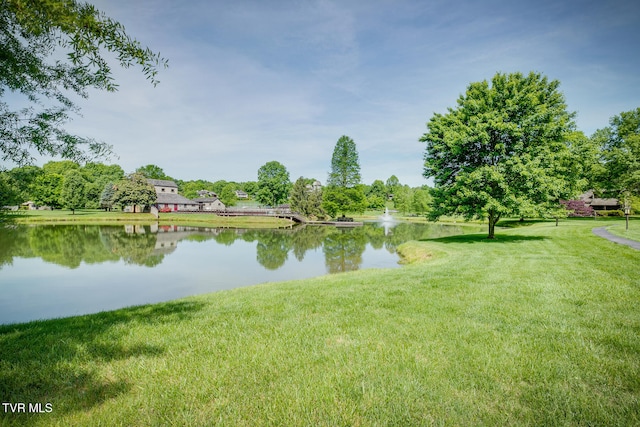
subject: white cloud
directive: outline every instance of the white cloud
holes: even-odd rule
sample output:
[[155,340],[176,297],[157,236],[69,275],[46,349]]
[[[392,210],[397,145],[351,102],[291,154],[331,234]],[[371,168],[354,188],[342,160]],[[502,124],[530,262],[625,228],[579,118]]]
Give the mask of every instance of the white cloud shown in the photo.
[[116,94],[92,93],[90,99],[80,101],[84,117],[73,120],[72,130],[113,144],[125,171],[150,163],[160,165],[168,174],[181,179],[255,180],[258,167],[274,159],[286,165],[293,180],[301,175],[325,180],[335,142],[343,133],[354,138],[360,152],[363,180],[368,183],[394,174],[409,185],[421,185],[423,145],[418,142],[431,115],[453,107],[470,82],[492,78],[495,72],[538,71],[560,81],[570,110],[578,110],[578,125],[587,133],[606,125],[610,116],[637,107],[640,91],[637,71],[640,61],[633,48],[638,35],[638,6],[619,1],[606,5],[578,1],[574,5],[555,2],[387,1],[233,2],[211,1],[180,2],[140,0],[100,0],[95,3],[109,15],[123,23],[132,35],[170,59],[170,69],[159,71],[160,84],[154,89],[136,69],[115,70],[120,89]]

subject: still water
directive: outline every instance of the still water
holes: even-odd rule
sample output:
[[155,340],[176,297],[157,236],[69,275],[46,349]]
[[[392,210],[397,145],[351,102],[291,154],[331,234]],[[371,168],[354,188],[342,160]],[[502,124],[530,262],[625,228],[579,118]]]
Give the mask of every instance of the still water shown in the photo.
[[388,224],[366,223],[363,227],[347,228],[310,226],[275,230],[255,230],[170,226],[41,225],[0,228],[0,323],[10,323],[99,312],[128,306],[166,301],[186,296],[268,282],[305,278],[367,268],[398,268],[397,246],[407,241],[440,237],[463,233],[463,226],[398,223],[392,227]]

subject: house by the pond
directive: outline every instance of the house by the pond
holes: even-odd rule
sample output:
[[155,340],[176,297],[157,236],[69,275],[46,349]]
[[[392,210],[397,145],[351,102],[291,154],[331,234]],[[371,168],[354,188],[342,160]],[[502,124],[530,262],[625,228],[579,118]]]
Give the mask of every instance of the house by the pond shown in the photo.
[[211,197],[216,197],[217,199],[218,195],[215,192],[207,190],[201,190],[197,191],[198,198]]
[[598,211],[602,211],[617,210],[621,208],[621,206],[618,199],[614,198],[596,198],[593,190],[590,190],[579,196],[579,199],[583,201],[585,205],[590,206],[593,210]]
[[213,192],[202,190],[197,192],[201,196],[207,196],[191,200],[183,196],[178,193],[178,187],[174,181],[168,180],[148,179],[147,181],[154,186],[157,196],[155,207],[161,212],[178,211],[216,211],[225,209],[225,204],[218,199],[217,195]]
[[318,192],[322,190],[322,185],[319,180],[315,180],[312,184],[308,184],[306,185],[306,189],[310,192]]
[[179,194],[178,193],[178,188],[174,181],[169,180],[147,179],[150,184],[153,185],[157,195],[155,206],[160,212],[175,211],[199,211],[199,204]]
[[192,201],[198,203],[199,207],[198,210],[203,211],[217,211],[225,209],[225,204],[220,200],[216,197],[200,197],[202,198],[197,198]]

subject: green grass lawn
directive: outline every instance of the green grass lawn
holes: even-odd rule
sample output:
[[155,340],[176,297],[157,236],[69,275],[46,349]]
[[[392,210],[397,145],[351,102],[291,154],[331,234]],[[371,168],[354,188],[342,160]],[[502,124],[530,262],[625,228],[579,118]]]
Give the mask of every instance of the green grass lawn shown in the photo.
[[640,241],[640,217],[631,217],[629,221],[629,227],[627,231],[625,221],[624,219],[618,219],[614,225],[607,227],[607,230],[613,234],[633,240]]
[[31,210],[29,211],[21,211],[8,217],[20,223],[59,223],[66,222],[96,224],[94,223],[125,222],[135,222],[146,223],[159,222],[160,224],[177,223],[196,226],[250,228],[271,227],[283,227],[293,224],[289,220],[278,218],[255,216],[257,217],[224,217],[209,213],[184,214],[170,213],[160,213],[159,219],[149,213],[126,213],[119,211],[107,212],[100,210],[77,210],[73,213],[69,210],[61,210],[45,211]]
[[499,231],[495,240],[485,240],[485,233],[406,243],[401,250],[414,262],[399,269],[359,271],[299,281],[268,284],[88,316],[0,327],[0,399],[4,402],[51,402],[53,412],[38,414],[0,414],[0,425],[135,425],[328,426],[413,425],[636,426],[640,424],[640,251],[613,244],[590,233],[602,221],[566,220],[559,224],[544,222]]

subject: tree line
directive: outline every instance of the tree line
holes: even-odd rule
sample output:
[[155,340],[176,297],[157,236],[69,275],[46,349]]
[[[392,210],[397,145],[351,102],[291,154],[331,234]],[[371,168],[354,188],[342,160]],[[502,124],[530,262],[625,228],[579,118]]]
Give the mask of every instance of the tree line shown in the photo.
[[[327,184],[320,194],[314,194],[302,177],[292,185],[285,167],[273,160],[259,169],[257,182],[244,184],[245,191],[264,204],[277,205],[289,200],[298,209],[311,216],[338,215],[384,205],[391,196],[398,211],[427,213],[432,220],[448,214],[489,220],[489,237],[494,237],[495,224],[506,216],[562,216],[567,210],[560,204],[587,189],[593,189],[597,195],[616,197],[636,207],[640,193],[640,108],[612,116],[608,126],[588,136],[576,128],[574,112],[568,110],[559,82],[534,71],[526,75],[516,73],[497,73],[490,81],[472,82],[445,114],[436,113],[428,121],[427,130],[419,140],[425,144],[423,176],[434,180],[434,189],[412,189],[398,185],[383,195],[379,181],[365,187],[360,181],[358,157],[354,142],[347,136],[341,137],[335,147]],[[121,25],[86,2],[47,0],[4,0],[0,9],[0,150],[3,159],[20,165],[20,170],[4,171],[0,177],[0,204],[7,205],[12,201],[30,199],[52,206],[99,206],[102,200],[130,197],[108,183],[122,178],[122,168],[92,162],[111,155],[111,147],[105,143],[68,133],[63,126],[78,109],[70,94],[86,97],[91,88],[109,91],[118,89],[106,57],[115,57],[121,67],[137,66],[153,85],[157,84],[158,69],[167,66],[167,60],[132,38]],[[240,183],[217,184],[204,182],[182,183],[183,194],[190,198],[194,189],[212,188],[230,206],[234,201],[230,191]],[[75,166],[61,162],[51,162],[41,168],[29,165],[35,154],[70,159]],[[23,96],[16,108],[3,100],[6,92]],[[128,182],[121,182],[120,188],[127,188]],[[148,188],[140,191],[151,197]]]
[[[83,165],[70,160],[46,162],[42,167],[32,165],[22,166],[0,172],[0,206],[19,205],[28,201],[55,209],[109,209],[116,206],[149,205],[155,203],[155,191],[146,179],[172,180],[177,184],[179,193],[190,199],[197,198],[202,190],[213,193],[227,206],[234,206],[237,201],[236,190],[244,191],[252,199],[265,206],[276,206],[290,203],[293,210],[310,217],[323,218],[329,213],[334,216],[337,212],[335,196],[330,195],[323,204],[323,197],[329,190],[314,185],[317,179],[301,177],[292,184],[285,166],[276,161],[268,162],[259,169],[256,181],[235,182],[221,179],[213,181],[203,179],[191,180],[176,179],[166,174],[160,166],[151,164],[139,167],[132,174],[126,174],[121,166],[90,162]],[[412,188],[401,184],[396,176],[392,175],[385,183],[381,180],[375,180],[371,185],[353,184],[353,191],[357,193],[354,203],[339,205],[340,212],[361,212],[367,209],[383,209],[390,199],[397,209],[407,213],[427,213],[429,197],[428,187]]]

